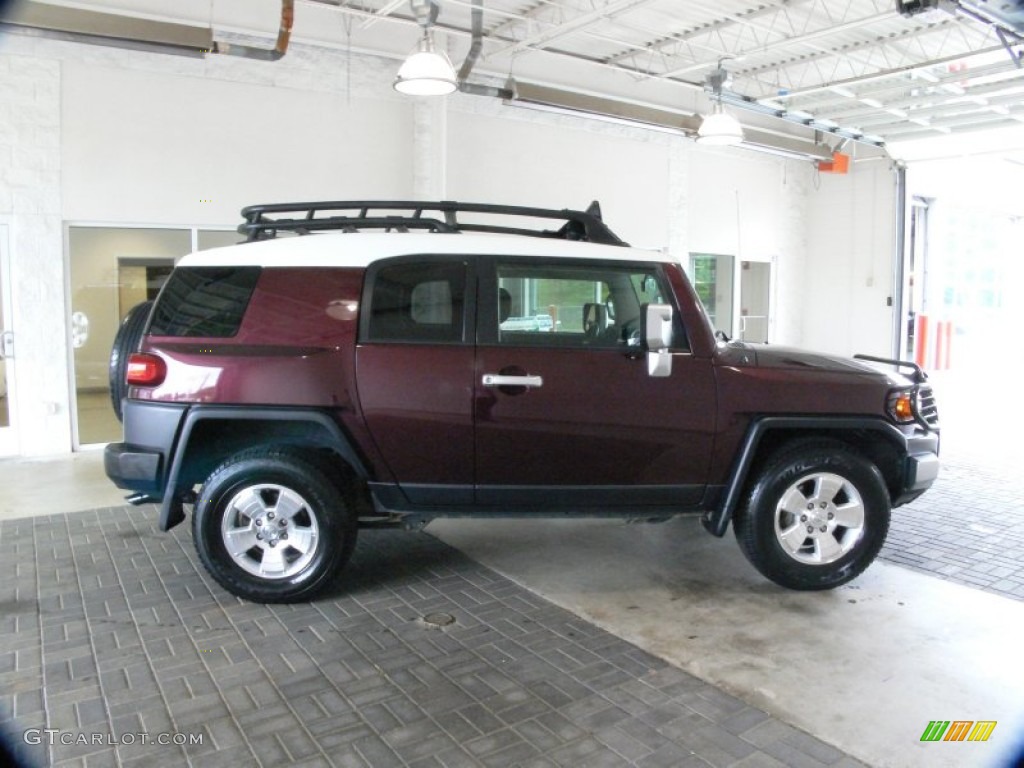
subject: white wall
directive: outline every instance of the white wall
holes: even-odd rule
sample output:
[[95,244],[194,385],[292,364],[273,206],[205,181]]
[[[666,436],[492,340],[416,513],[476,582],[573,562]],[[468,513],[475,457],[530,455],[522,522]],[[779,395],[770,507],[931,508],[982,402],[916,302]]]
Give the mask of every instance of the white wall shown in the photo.
[[894,281],[896,252],[896,174],[889,163],[880,160],[852,164],[848,175],[821,174],[809,195],[807,223],[808,243],[804,291],[801,308],[804,345],[810,348],[845,355],[860,353],[891,356],[893,327],[895,295]]
[[65,171],[62,178],[63,212],[66,219],[155,223],[223,224],[237,222],[239,208],[251,203],[312,199],[383,198],[408,195],[412,180],[411,151],[412,104],[357,97],[348,102],[340,93],[315,93],[291,88],[192,76],[136,71],[78,62],[64,67],[62,152]]
[[[0,42],[0,216],[11,220],[19,383],[24,454],[53,453],[70,448],[68,316],[62,239],[64,222],[188,226],[235,225],[242,205],[296,199],[415,197],[515,203],[551,207],[582,207],[599,198],[608,224],[634,245],[665,249],[686,265],[690,251],[737,254],[741,257],[776,261],[773,343],[813,344],[838,351],[886,351],[889,327],[876,319],[875,294],[888,283],[889,226],[892,195],[872,169],[826,180],[815,190],[811,165],[736,149],[706,150],[683,138],[634,127],[505,106],[499,100],[456,94],[445,101],[415,102],[393,93],[394,62],[298,43],[276,64],[220,57],[197,60],[9,35]],[[871,318],[853,323],[835,309],[839,301]],[[863,285],[867,274],[874,277],[874,291]],[[865,216],[883,224],[864,227]]]
[[686,243],[687,251],[718,255],[735,255],[741,260],[773,261],[775,271],[771,310],[773,316],[769,339],[774,343],[796,345],[803,344],[803,300],[807,252],[808,204],[814,170],[811,164],[738,150],[702,150],[692,144],[688,169],[688,228]]
[[571,118],[554,127],[550,117],[537,121],[519,109],[509,108],[494,116],[452,110],[448,117],[448,140],[447,196],[454,199],[556,208],[586,208],[594,199],[600,201],[605,220],[619,236],[636,247],[659,248],[668,247],[669,197],[668,138],[652,132],[635,130],[633,136],[620,135],[605,124],[603,131],[594,129],[593,121]]

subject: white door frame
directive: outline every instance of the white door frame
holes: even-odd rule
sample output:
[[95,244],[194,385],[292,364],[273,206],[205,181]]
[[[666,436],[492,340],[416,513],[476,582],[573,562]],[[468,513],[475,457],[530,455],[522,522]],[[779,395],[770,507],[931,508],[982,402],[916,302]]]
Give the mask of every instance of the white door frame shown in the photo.
[[[0,319],[3,330],[13,333],[14,323],[10,238],[10,221],[5,217],[0,217],[0,285],[2,309],[3,315]],[[17,428],[18,414],[17,385],[15,373],[15,361],[13,357],[4,360],[7,389],[6,402],[10,426],[0,428],[0,456],[10,456],[19,454],[19,442]]]

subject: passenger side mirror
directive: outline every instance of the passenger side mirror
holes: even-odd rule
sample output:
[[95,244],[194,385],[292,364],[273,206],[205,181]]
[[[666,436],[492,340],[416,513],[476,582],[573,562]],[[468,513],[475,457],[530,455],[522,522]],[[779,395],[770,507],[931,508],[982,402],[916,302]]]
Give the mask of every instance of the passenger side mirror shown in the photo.
[[641,318],[641,336],[647,349],[648,374],[653,377],[666,377],[671,374],[672,364],[672,358],[669,349],[671,345],[673,325],[673,315],[672,306],[665,304],[648,304],[643,307]]

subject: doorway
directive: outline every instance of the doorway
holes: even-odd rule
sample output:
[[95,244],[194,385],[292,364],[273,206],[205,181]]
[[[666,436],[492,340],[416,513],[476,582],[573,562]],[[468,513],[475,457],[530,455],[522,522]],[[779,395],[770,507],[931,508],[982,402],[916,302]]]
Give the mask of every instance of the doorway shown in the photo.
[[730,337],[733,335],[734,277],[734,256],[730,255],[690,253],[690,276],[695,290],[704,306],[712,325],[716,331],[720,331]]
[[73,422],[74,448],[120,440],[122,431],[111,404],[109,381],[109,357],[114,337],[125,315],[138,303],[155,299],[178,259],[189,252],[236,243],[241,237],[232,230],[203,230],[189,228],[124,227],[69,225],[67,231],[70,295],[69,337],[73,353]]
[[9,227],[5,224],[0,222],[0,456],[7,456],[17,453],[17,448],[14,365],[15,365],[11,293],[11,282],[9,240]]
[[767,343],[772,333],[772,304],[774,269],[774,260],[738,260],[734,255],[690,253],[690,274],[695,290],[703,303],[714,329],[731,338],[757,343]]
[[772,265],[770,261],[740,261],[739,282],[740,304],[738,322],[738,338],[743,341],[758,343],[767,343],[770,335],[770,319]]

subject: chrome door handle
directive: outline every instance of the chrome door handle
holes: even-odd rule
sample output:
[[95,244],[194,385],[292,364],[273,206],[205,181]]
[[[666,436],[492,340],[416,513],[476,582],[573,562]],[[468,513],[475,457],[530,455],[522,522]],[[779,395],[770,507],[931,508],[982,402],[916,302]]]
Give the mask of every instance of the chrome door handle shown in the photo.
[[526,375],[520,376],[516,375],[484,374],[482,378],[482,385],[488,387],[516,386],[529,387],[540,387],[544,384],[542,377],[538,375]]
[[14,357],[14,336],[12,331],[5,331],[0,334],[0,360],[6,359],[10,359]]

